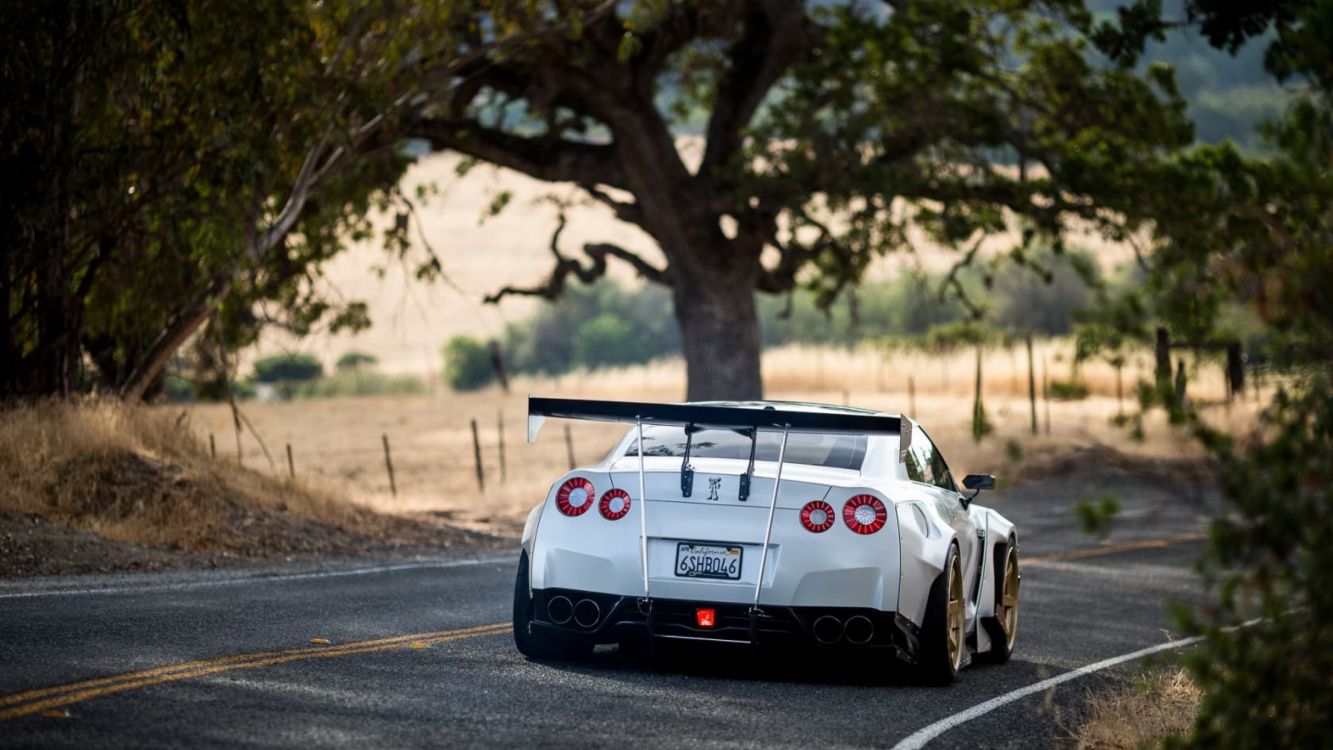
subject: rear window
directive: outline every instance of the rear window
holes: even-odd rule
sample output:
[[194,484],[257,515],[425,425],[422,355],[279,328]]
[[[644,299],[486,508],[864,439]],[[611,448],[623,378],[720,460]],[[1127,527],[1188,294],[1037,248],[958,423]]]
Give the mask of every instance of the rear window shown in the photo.
[[[783,462],[843,469],[860,470],[865,455],[867,440],[865,435],[790,433]],[[694,433],[691,446],[691,457],[749,460],[751,442],[749,437],[730,430],[710,429]],[[683,457],[686,449],[686,436],[683,427],[661,426],[643,426],[644,456]],[[760,431],[755,453],[756,461],[777,461],[782,433]],[[638,441],[634,440],[626,449],[625,456],[639,456]]]

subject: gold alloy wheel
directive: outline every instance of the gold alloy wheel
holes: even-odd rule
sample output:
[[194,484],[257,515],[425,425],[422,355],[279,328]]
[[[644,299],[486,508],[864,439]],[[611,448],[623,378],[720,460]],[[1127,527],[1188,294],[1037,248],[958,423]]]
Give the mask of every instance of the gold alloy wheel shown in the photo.
[[955,553],[950,566],[948,576],[947,641],[950,663],[955,672],[961,667],[964,647],[965,609],[960,557]]
[[1015,642],[1018,622],[1019,592],[1020,577],[1016,550],[1011,547],[1007,552],[1000,600],[997,606],[996,618],[1000,623],[1005,635],[1005,642],[1006,650],[1012,650]]

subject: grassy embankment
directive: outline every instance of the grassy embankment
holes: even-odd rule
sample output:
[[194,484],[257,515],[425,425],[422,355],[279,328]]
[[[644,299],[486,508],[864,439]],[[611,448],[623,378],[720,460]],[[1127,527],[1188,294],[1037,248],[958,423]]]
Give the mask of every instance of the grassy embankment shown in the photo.
[[311,481],[293,481],[267,473],[236,468],[234,463],[213,459],[182,411],[157,408],[129,409],[114,403],[91,401],[77,404],[53,403],[15,407],[0,414],[0,511],[43,519],[59,526],[90,532],[103,539],[155,548],[221,556],[262,557],[351,553],[408,546],[441,546],[463,537],[457,530],[381,514],[351,502],[335,487]]

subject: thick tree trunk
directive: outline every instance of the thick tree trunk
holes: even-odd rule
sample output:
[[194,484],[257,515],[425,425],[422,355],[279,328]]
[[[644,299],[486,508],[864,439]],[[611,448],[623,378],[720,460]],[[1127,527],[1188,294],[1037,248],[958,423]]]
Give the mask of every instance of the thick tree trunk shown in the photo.
[[759,323],[755,301],[753,281],[748,274],[739,274],[746,278],[734,279],[719,275],[693,279],[682,273],[675,278],[673,292],[676,317],[680,329],[687,372],[687,399],[692,401],[707,400],[755,400],[763,397]]

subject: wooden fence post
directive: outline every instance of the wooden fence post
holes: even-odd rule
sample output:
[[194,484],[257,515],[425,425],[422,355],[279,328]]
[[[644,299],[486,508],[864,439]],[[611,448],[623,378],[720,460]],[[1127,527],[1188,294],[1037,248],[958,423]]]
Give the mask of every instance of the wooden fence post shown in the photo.
[[505,447],[504,426],[503,411],[501,410],[498,414],[497,420],[500,479],[501,483],[505,482],[507,478]]
[[1163,327],[1158,327],[1155,332],[1155,377],[1159,390],[1170,387],[1172,372],[1170,357],[1170,340],[1168,331]]
[[1045,433],[1049,436],[1051,433],[1050,399],[1048,365],[1045,359],[1043,359],[1043,394],[1045,413]]
[[291,444],[287,442],[286,447],[286,453],[289,470],[289,477],[294,480],[295,476],[293,454]]
[[573,470],[576,466],[571,430],[568,424],[564,424],[564,435],[567,451],[568,462],[570,470]]
[[1031,432],[1035,437],[1039,432],[1034,366],[1033,337],[1029,334],[1026,338],[1026,347],[1028,366],[1028,386],[1030,403],[1031,419]]
[[482,462],[477,420],[473,417],[470,421],[474,452],[474,460],[476,476],[480,490],[484,492],[484,472]]
[[393,465],[391,455],[389,440],[386,434],[382,434],[382,440],[386,467],[390,484],[391,494],[396,497],[396,484]]
[[232,410],[235,436],[237,461],[238,465],[243,465],[242,438],[241,426],[239,413],[236,409],[233,402]]
[[916,400],[914,380],[914,376],[908,375],[908,384],[909,406],[910,409],[909,416],[915,418],[917,414]]
[[215,440],[214,434],[210,432],[209,434],[209,438],[210,454],[211,458],[216,459],[217,456]]

